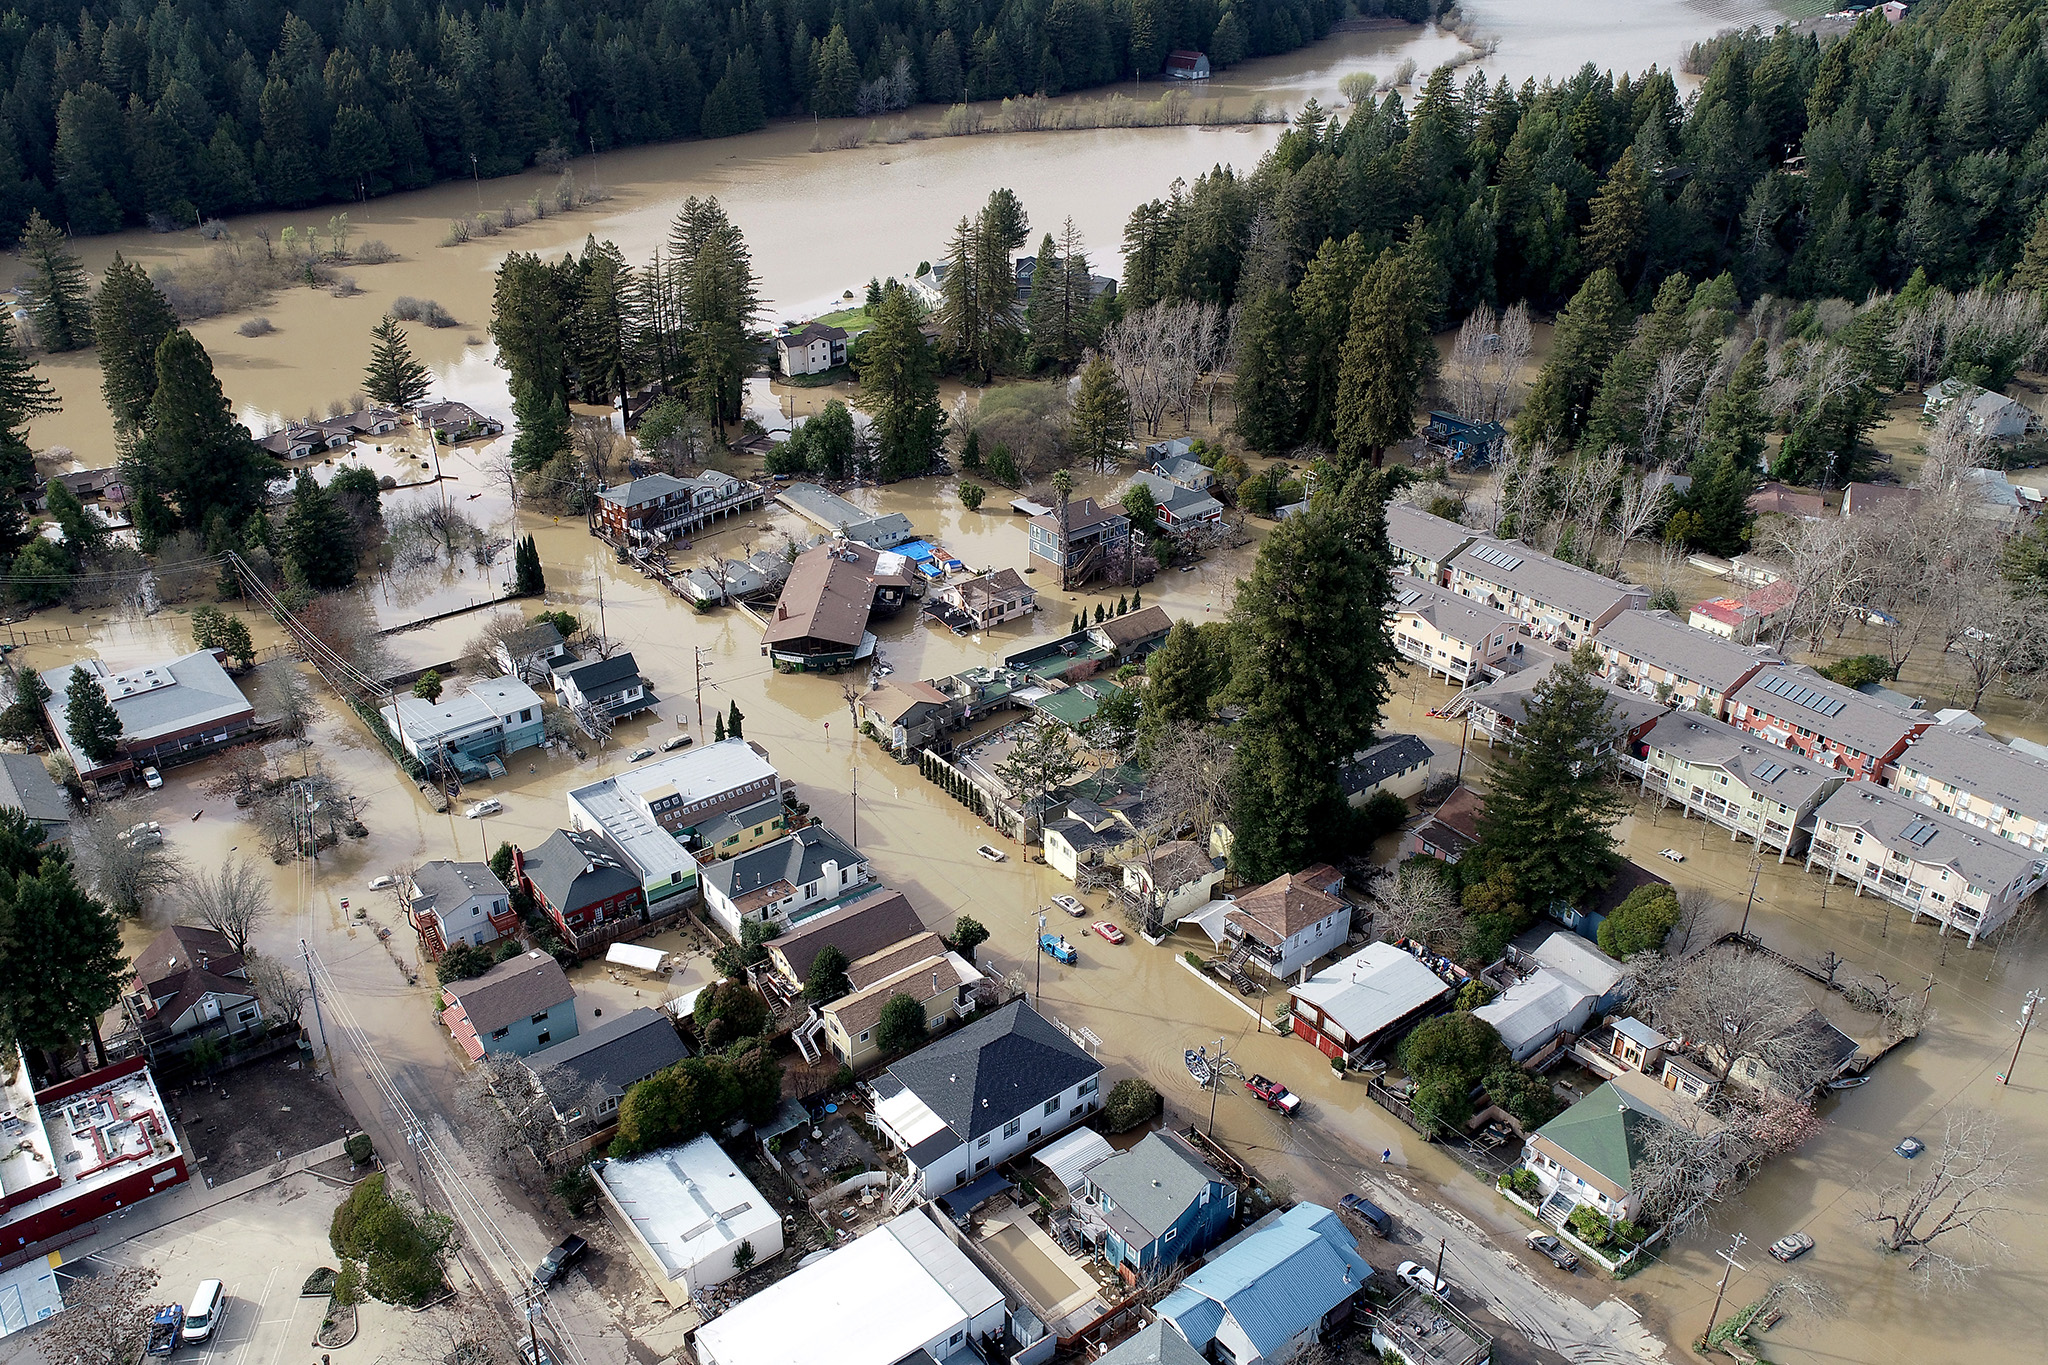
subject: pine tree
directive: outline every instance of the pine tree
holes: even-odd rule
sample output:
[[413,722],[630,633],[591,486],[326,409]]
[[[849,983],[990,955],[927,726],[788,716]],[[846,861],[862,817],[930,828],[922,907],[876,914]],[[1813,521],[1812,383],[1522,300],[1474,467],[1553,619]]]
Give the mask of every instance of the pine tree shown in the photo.
[[163,340],[178,328],[175,311],[141,268],[116,253],[106,270],[93,305],[94,334],[102,370],[102,395],[120,433],[131,436],[142,424],[156,386],[155,355]]
[[1362,461],[1378,467],[1388,447],[1415,434],[1415,411],[1423,387],[1434,374],[1437,360],[1418,286],[1402,257],[1388,251],[1366,273],[1353,297],[1349,330],[1342,355],[1335,429],[1339,461],[1354,466]]
[[29,314],[39,343],[50,352],[66,352],[92,345],[92,324],[88,285],[84,268],[70,251],[63,232],[36,211],[32,211],[22,234],[20,248],[24,264],[30,273],[34,295]]
[[373,402],[399,410],[408,410],[422,402],[431,391],[432,380],[429,370],[412,355],[406,333],[394,318],[386,315],[373,330],[373,351],[364,379],[365,393]]
[[28,539],[25,504],[34,487],[33,453],[27,439],[27,426],[34,418],[59,412],[58,398],[51,386],[37,375],[13,334],[11,319],[0,314],[0,559],[11,559]]
[[117,1004],[131,977],[117,916],[80,887],[67,860],[46,855],[34,876],[0,873],[0,1037],[26,1048],[66,1053],[88,1035],[99,1043],[98,1019]]
[[1547,442],[1559,445],[1575,444],[1584,428],[1588,409],[1608,364],[1625,338],[1630,319],[1628,305],[1613,271],[1602,268],[1588,278],[1557,322],[1550,353],[1515,429],[1518,443],[1530,446]]
[[[1285,288],[1271,288],[1256,296],[1244,309],[1239,329],[1237,374],[1232,391],[1237,407],[1233,430],[1253,450],[1273,456],[1292,446],[1297,434],[1294,346],[1298,323],[1292,298]],[[1318,362],[1327,367],[1326,356]]]
[[976,233],[969,219],[963,217],[956,226],[945,260],[938,319],[941,346],[969,369],[979,368],[984,327],[979,282],[975,270]]
[[723,714],[714,712],[714,742],[723,742],[727,737]]
[[1580,238],[1581,251],[1587,264],[1594,269],[1611,269],[1619,279],[1626,277],[1629,264],[1642,243],[1648,220],[1645,189],[1636,161],[1633,148],[1624,151],[1609,172],[1606,180],[1589,204],[1589,221]]
[[1068,346],[1070,321],[1066,311],[1061,277],[1063,272],[1052,234],[1048,231],[1042,238],[1034,263],[1024,317],[1024,325],[1028,341],[1028,358],[1033,368],[1051,368],[1061,365]]
[[676,218],[669,239],[676,316],[682,329],[681,348],[691,375],[689,388],[693,405],[723,436],[726,423],[739,417],[745,376],[754,364],[756,341],[750,329],[760,307],[759,284],[745,239],[715,198],[689,197]]
[[283,522],[287,576],[320,592],[348,586],[356,577],[359,552],[354,523],[335,501],[330,490],[319,485],[309,471],[301,470],[296,477],[291,503]]
[[873,418],[879,474],[886,481],[925,473],[943,445],[945,417],[939,402],[935,360],[921,330],[922,312],[909,292],[892,279],[882,290],[880,303],[870,312],[870,331],[862,338],[859,350],[859,376],[863,405]]
[[122,722],[98,680],[82,666],[73,666],[66,692],[66,730],[72,745],[96,767],[104,767],[116,757],[123,730]]
[[970,428],[963,442],[961,457],[963,468],[969,470],[979,470],[982,466],[979,431]]
[[48,511],[63,532],[63,547],[75,566],[99,551],[104,545],[104,531],[99,522],[92,517],[76,494],[59,479],[52,479],[47,488]]
[[730,705],[726,720],[726,730],[729,737],[736,739],[743,738],[743,723],[745,718],[734,699]]
[[1764,449],[1770,418],[1764,404],[1763,391],[1769,379],[1769,347],[1760,338],[1746,351],[1725,388],[1711,401],[1703,432],[1706,451],[1725,456],[1744,469],[1752,469]]
[[528,533],[518,544],[515,554],[515,575],[514,594],[522,596],[539,596],[546,592],[545,576],[534,536]]
[[1610,777],[1620,733],[1613,706],[1594,672],[1591,650],[1584,647],[1570,659],[1557,662],[1532,693],[1512,747],[1495,758],[1493,783],[1479,826],[1481,840],[1473,854],[1488,871],[1508,871],[1529,906],[1546,907],[1555,901],[1576,906],[1607,883],[1618,860],[1612,828],[1628,804]]
[[1121,463],[1128,445],[1131,420],[1130,403],[1123,386],[1109,362],[1095,354],[1081,370],[1077,392],[1069,415],[1068,430],[1069,452],[1075,460],[1098,472],[1113,471]]
[[531,254],[511,253],[501,265],[496,278],[491,333],[498,349],[497,364],[509,371],[516,429],[511,455],[516,468],[524,472],[537,470],[569,445],[568,396],[568,323],[573,314],[573,264],[564,269],[547,265]]
[[813,112],[822,117],[844,117],[855,113],[860,81],[860,68],[845,29],[835,22],[828,35],[816,45],[812,61],[811,84],[811,105]]
[[216,508],[233,524],[241,523],[260,507],[266,480],[274,465],[259,450],[245,427],[236,421],[207,353],[189,331],[179,330],[164,339],[156,354],[157,383],[144,423],[144,435],[123,465],[135,490],[138,528],[148,531],[144,518],[155,518],[157,526],[203,528]]
[[2048,298],[2048,211],[2037,212],[2033,227],[2027,239],[2021,260],[2012,277],[2012,286]]

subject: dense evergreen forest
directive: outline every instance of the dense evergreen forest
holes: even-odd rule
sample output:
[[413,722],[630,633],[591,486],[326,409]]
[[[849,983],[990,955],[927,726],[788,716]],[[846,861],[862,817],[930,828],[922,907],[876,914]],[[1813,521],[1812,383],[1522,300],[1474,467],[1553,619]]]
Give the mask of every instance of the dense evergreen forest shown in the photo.
[[[516,0],[494,5],[478,0],[122,1],[14,0],[0,16],[0,236],[13,241],[33,210],[79,234],[147,223],[170,228],[220,214],[348,200],[470,175],[497,176],[579,152],[756,129],[774,116],[875,114],[921,101],[949,102],[1066,91],[1156,72],[1175,47],[1206,49],[1217,65],[1293,50],[1323,36],[1345,7],[1337,0],[710,0]],[[1370,8],[1426,18],[1435,0],[1393,0]]]

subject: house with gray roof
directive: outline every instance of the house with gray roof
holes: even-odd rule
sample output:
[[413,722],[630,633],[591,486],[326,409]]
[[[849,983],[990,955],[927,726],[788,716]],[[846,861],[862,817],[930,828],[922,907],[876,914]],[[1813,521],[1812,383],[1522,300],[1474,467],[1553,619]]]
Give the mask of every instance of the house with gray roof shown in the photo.
[[[40,677],[51,694],[43,706],[49,725],[82,782],[93,782],[120,777],[148,764],[162,768],[190,760],[240,741],[254,727],[254,710],[213,651],[199,651],[173,660],[114,667],[95,657],[44,671]],[[121,721],[122,731],[114,757],[105,763],[96,763],[74,745],[68,726],[68,690],[74,669],[82,669],[98,683]]]
[[874,1118],[884,1134],[902,1153],[925,1195],[945,1194],[1079,1122],[1099,1107],[1101,1063],[1060,1028],[1018,999],[893,1064],[872,1084]]
[[1383,736],[1380,742],[1340,763],[1338,773],[1340,789],[1351,806],[1362,806],[1376,795],[1385,792],[1406,800],[1419,796],[1428,785],[1433,752],[1419,736],[1409,734]]
[[1389,503],[1386,510],[1389,541],[1397,559],[1418,576],[1436,584],[1444,583],[1450,562],[1478,538],[1478,533],[1454,521],[1427,512],[1411,503],[1397,501]]
[[1982,735],[1961,731],[1944,722],[1921,731],[1893,761],[1883,777],[1886,784],[1957,819],[1985,829],[2034,851],[2048,850],[2048,761]]
[[1539,637],[1567,645],[1598,631],[1622,612],[1648,605],[1647,591],[1531,549],[1518,541],[1476,537],[1471,545],[1453,555],[1448,564],[1447,587],[1515,615]]
[[816,911],[853,893],[870,879],[870,865],[865,856],[824,826],[812,824],[732,858],[715,861],[702,869],[701,880],[704,906],[734,940],[739,940],[743,923],[750,921],[787,926],[810,918]]
[[670,1018],[661,1011],[642,1006],[601,1022],[598,1026],[528,1055],[524,1062],[562,1124],[587,1119],[605,1127],[612,1121],[625,1094],[633,1086],[691,1055]]
[[1167,1322],[1155,1320],[1097,1359],[1096,1365],[1208,1365],[1208,1358],[1190,1344]]
[[1729,695],[1763,668],[1785,662],[1775,652],[1695,628],[1668,611],[1629,610],[1622,613],[1598,631],[1594,641],[1601,672],[1611,683],[1725,720]]
[[1943,928],[1966,932],[1973,947],[1980,936],[2001,926],[2048,881],[2048,856],[1965,822],[1901,793],[1872,782],[1851,782],[1836,790],[1818,809],[1805,866],[1848,878],[1860,898],[1867,892],[1907,909],[1913,923],[1925,914]]
[[593,659],[557,667],[553,672],[553,687],[559,703],[566,708],[577,711],[587,710],[609,716],[615,722],[656,706],[657,699],[641,675],[633,654],[627,650],[606,659]]
[[513,847],[514,874],[571,945],[580,949],[586,934],[625,918],[645,919],[648,906],[640,875],[602,832],[587,829],[557,830],[533,850]]
[[1224,513],[1223,505],[1206,491],[1190,488],[1156,473],[1141,471],[1133,476],[1131,486],[1143,486],[1153,499],[1159,525],[1171,533],[1186,534],[1202,525],[1219,521]]
[[874,887],[851,899],[829,914],[815,917],[764,945],[778,972],[794,990],[804,987],[817,954],[829,946],[838,949],[850,964],[924,932],[921,918],[900,891]]
[[576,657],[568,648],[559,628],[553,621],[534,621],[522,630],[502,637],[493,647],[493,658],[505,673],[530,683],[548,676],[555,667],[576,662]]
[[[1214,480],[1214,470],[1186,453],[1189,442],[1175,440],[1146,447],[1148,458],[1155,459],[1150,472],[1184,488],[1202,492],[1210,491]],[[1153,455],[1152,452],[1176,446],[1181,447],[1178,453]]]
[[510,906],[508,890],[486,863],[440,859],[421,864],[406,877],[408,917],[428,955],[437,958],[453,944],[486,945],[513,931],[519,918]]
[[1842,771],[1852,782],[1876,782],[1912,741],[1937,723],[1932,713],[1910,710],[1831,681],[1801,665],[1760,670],[1728,696],[1728,721],[1780,748],[1804,754],[1809,760]]
[[[1485,737],[1490,748],[1495,742],[1512,743],[1515,728],[1522,722],[1536,691],[1565,660],[1555,654],[1471,692],[1468,699],[1473,730]],[[1610,713],[1620,735],[1619,750],[1632,761],[1636,744],[1652,723],[1669,709],[1666,704],[1599,680],[1610,701]],[[1596,755],[1608,751],[1603,747],[1595,751]]]
[[445,984],[440,991],[448,1003],[441,1018],[473,1062],[487,1055],[529,1056],[554,1042],[574,1038],[578,1033],[574,991],[561,967],[550,954],[534,950],[503,961],[478,978]]
[[1762,847],[1778,849],[1780,863],[1803,852],[1814,825],[1814,814],[1823,801],[1848,779],[1843,771],[1763,743],[1756,735],[1699,713],[1676,709],[1658,718],[1643,736],[1640,791],[1658,790],[1660,804],[1676,802],[1684,815],[1696,814],[1731,831],[1731,839],[1747,835]]
[[1128,1283],[1149,1279],[1181,1259],[1198,1256],[1225,1238],[1236,1212],[1236,1185],[1210,1166],[1188,1142],[1175,1132],[1153,1132],[1132,1148],[1097,1163],[1085,1174],[1085,1198],[1076,1206],[1086,1220],[1103,1224],[1102,1251]]
[[1422,665],[1430,676],[1442,672],[1447,680],[1468,684],[1500,671],[1522,652],[1525,636],[1520,618],[1443,587],[1429,578],[1410,575],[1394,577],[1391,627],[1397,651],[1408,661]]
[[18,809],[42,828],[42,843],[62,841],[68,837],[72,815],[69,798],[50,776],[41,759],[29,754],[0,753],[0,805]]
[[913,538],[915,533],[908,518],[900,513],[873,514],[815,484],[795,481],[777,490],[775,499],[832,535],[841,535],[877,550],[887,550]]

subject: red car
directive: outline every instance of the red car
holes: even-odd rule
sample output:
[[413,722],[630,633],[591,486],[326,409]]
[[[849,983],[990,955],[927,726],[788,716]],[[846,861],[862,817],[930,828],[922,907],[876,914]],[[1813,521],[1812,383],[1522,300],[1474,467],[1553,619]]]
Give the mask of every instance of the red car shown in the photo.
[[1091,926],[1092,930],[1107,941],[1113,944],[1121,944],[1125,942],[1125,933],[1116,925],[1108,921],[1096,921]]
[[1276,1110],[1291,1118],[1302,1103],[1300,1098],[1292,1093],[1282,1084],[1255,1073],[1246,1080],[1245,1085],[1255,1096],[1265,1102],[1268,1108]]

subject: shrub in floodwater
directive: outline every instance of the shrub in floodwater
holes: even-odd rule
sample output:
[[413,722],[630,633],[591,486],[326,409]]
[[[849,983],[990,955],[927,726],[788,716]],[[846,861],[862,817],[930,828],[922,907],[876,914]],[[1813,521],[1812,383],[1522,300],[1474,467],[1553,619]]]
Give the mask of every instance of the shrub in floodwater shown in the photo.
[[267,317],[256,317],[243,322],[236,329],[239,335],[252,338],[270,335],[277,330]]
[[361,264],[384,264],[396,259],[397,255],[382,239],[370,239],[362,244],[354,254],[354,259]]

